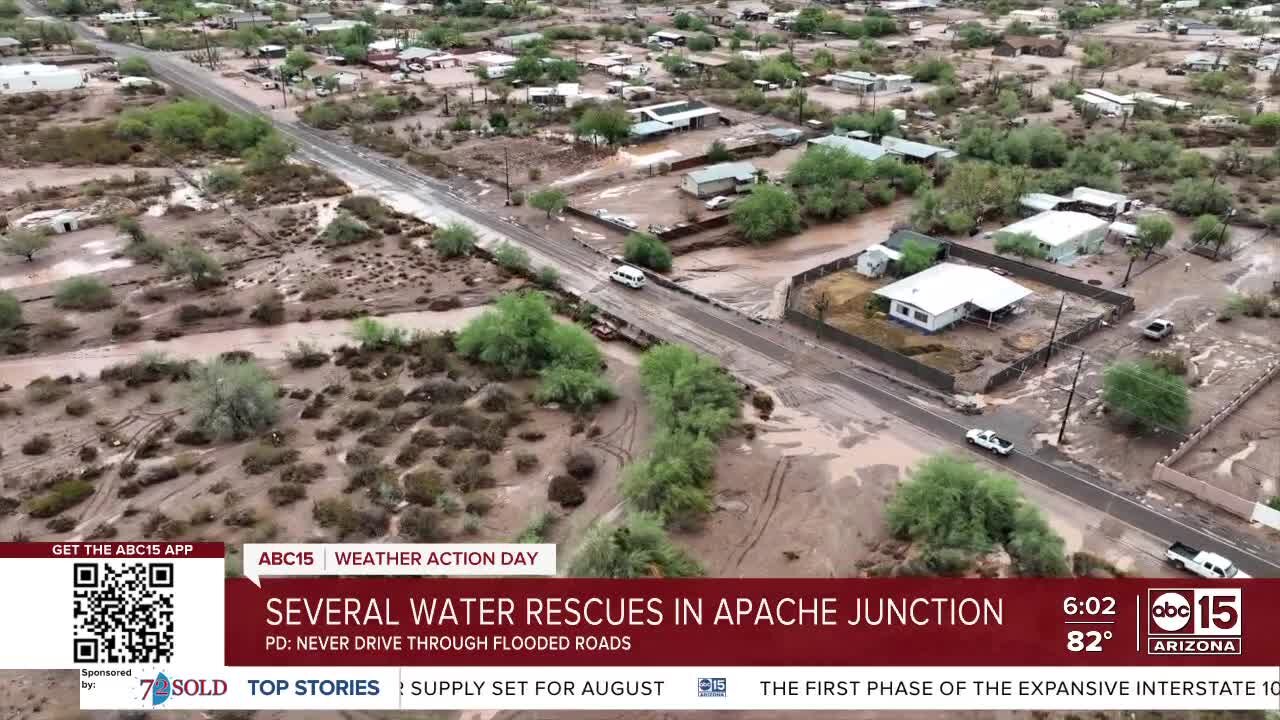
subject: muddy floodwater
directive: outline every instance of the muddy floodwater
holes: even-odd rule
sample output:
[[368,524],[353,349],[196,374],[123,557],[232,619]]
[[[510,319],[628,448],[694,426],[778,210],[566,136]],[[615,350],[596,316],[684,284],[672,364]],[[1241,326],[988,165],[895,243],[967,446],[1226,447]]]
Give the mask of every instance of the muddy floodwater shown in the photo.
[[[106,367],[132,361],[147,353],[165,353],[173,357],[204,360],[230,350],[244,350],[266,360],[278,360],[299,341],[311,343],[327,350],[350,341],[349,332],[352,326],[351,320],[290,322],[276,326],[247,328],[209,333],[188,335],[163,342],[154,340],[107,345],[52,355],[0,361],[0,381],[20,388],[40,376],[81,375],[95,377]],[[455,330],[486,310],[483,305],[440,312],[421,311],[394,314],[379,318],[383,322],[410,330],[435,331]]]

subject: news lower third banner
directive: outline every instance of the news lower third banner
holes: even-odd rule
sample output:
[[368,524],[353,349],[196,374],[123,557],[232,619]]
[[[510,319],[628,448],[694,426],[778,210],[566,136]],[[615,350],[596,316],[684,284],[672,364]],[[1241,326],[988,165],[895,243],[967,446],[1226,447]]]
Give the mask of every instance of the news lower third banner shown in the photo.
[[920,709],[1280,709],[1280,580],[1121,579],[578,579],[557,577],[554,545],[246,545],[240,577],[228,577],[220,543],[0,543],[0,571],[21,581],[21,591],[0,594],[0,667],[76,670],[84,709],[533,709]]

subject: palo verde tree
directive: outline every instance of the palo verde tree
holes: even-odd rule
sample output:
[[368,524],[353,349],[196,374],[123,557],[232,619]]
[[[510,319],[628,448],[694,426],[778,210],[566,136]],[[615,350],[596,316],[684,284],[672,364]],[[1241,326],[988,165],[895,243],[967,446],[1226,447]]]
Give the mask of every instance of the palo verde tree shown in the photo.
[[1129,423],[1142,430],[1163,429],[1177,431],[1184,427],[1191,414],[1189,391],[1184,380],[1147,361],[1123,361],[1111,364],[1104,373],[1103,401]]

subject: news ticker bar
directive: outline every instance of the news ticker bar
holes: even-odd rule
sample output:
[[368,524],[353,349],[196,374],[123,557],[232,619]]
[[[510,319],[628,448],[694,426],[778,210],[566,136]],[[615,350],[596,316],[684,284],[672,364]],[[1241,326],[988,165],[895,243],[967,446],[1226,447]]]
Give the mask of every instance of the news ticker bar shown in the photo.
[[878,667],[702,667],[609,668],[589,667],[491,668],[485,667],[419,668],[222,668],[206,671],[135,669],[81,672],[81,709],[89,710],[814,710],[1280,710],[1280,667],[1076,667],[900,668]]

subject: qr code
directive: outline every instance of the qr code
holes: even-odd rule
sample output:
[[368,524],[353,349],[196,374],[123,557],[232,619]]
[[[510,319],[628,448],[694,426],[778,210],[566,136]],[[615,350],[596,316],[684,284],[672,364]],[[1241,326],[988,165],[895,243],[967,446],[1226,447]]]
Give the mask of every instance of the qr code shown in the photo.
[[173,653],[173,603],[174,563],[103,563],[74,563],[73,593],[74,601],[73,662],[78,663],[156,664],[171,662]]

